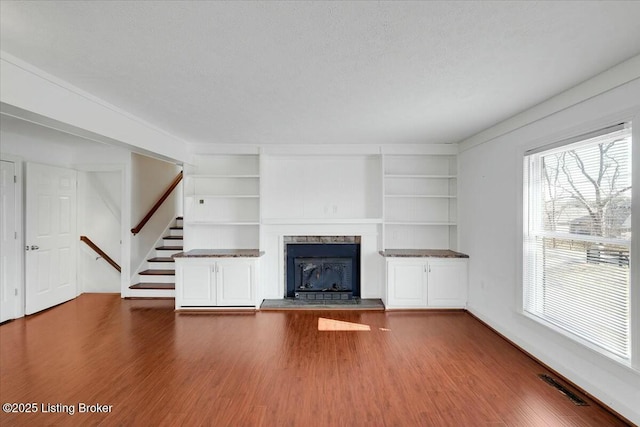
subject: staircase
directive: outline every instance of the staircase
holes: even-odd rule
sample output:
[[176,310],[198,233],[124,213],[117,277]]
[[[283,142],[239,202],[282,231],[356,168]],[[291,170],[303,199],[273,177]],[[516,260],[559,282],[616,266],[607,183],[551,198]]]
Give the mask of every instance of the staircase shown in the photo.
[[171,256],[183,250],[183,217],[177,217],[173,226],[169,227],[169,232],[167,236],[162,237],[162,244],[155,248],[155,255],[147,260],[147,269],[138,272],[140,282],[129,286],[131,297],[175,297],[175,262]]

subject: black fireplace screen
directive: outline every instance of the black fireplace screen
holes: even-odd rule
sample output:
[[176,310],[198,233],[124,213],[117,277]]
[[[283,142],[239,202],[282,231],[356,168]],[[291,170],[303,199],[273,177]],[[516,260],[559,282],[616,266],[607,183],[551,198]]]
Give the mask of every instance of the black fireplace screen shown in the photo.
[[360,296],[359,270],[360,262],[360,249],[359,244],[287,244],[287,297],[313,299],[341,299]]
[[352,268],[350,259],[336,258],[296,258],[294,261],[295,272],[295,291],[352,291]]

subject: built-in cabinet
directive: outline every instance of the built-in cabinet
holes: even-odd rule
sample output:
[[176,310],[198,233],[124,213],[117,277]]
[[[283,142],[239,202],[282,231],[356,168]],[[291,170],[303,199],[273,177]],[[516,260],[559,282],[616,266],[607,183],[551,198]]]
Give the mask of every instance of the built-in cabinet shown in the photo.
[[467,259],[447,258],[423,258],[393,257],[386,259],[386,268],[387,290],[385,301],[385,307],[392,309],[430,308],[465,308],[467,299]]
[[213,258],[199,257],[191,258],[176,258],[176,309],[202,308],[213,307],[256,307],[256,266],[257,260],[253,258]]
[[[457,250],[457,155],[455,146],[441,145],[413,149],[390,147],[377,153],[334,155],[279,153],[265,154],[257,149],[249,154],[197,154],[192,164],[185,166],[184,197],[184,250],[259,251],[264,246],[270,248],[264,274],[269,280],[270,295],[278,295],[276,277],[282,275],[279,265],[283,254],[274,254],[274,249],[282,252],[281,236],[273,237],[274,231],[288,225],[295,235],[312,235],[328,233],[326,226],[331,228],[330,235],[345,233],[350,235],[354,226],[373,225],[378,251]],[[460,258],[385,256],[386,285],[379,294],[389,308],[462,308],[466,306],[466,261]],[[176,307],[251,306],[257,304],[255,284],[255,260],[246,259],[229,264],[220,257],[207,260],[177,262]],[[371,244],[368,253],[363,255],[373,274],[379,274]]]
[[427,291],[427,303],[428,307],[454,308],[465,308],[467,300],[467,261],[454,259],[434,259],[427,260],[427,272],[428,276]]
[[216,271],[215,264],[205,263],[195,263],[191,262],[188,266],[178,262],[176,264],[176,287],[177,291],[176,296],[176,308],[179,309],[183,307],[196,306],[217,306],[216,289]]
[[427,295],[427,286],[428,282],[427,271],[427,263],[420,259],[409,259],[411,260],[393,261],[387,261],[387,298],[386,307],[409,308],[424,308],[428,306]]

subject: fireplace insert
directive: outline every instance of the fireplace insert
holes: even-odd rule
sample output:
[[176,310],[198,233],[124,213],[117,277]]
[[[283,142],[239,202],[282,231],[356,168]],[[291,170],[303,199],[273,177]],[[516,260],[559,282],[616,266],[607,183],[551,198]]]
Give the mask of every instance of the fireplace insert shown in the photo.
[[340,243],[336,244],[326,244],[314,243],[310,244],[290,243],[287,247],[287,297],[310,300],[344,300],[360,296],[360,249],[359,244]]

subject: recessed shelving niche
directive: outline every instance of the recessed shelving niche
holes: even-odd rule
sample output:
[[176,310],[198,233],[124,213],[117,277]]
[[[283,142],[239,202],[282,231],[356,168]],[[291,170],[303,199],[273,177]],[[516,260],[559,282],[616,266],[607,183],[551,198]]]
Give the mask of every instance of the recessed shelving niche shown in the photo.
[[193,165],[186,167],[184,195],[185,250],[196,249],[225,249],[229,248],[246,249],[254,249],[259,247],[260,203],[260,178],[259,155],[197,155]]
[[384,191],[384,248],[389,249],[418,249],[422,248],[445,249],[455,249],[457,240],[457,159],[455,155],[424,154],[412,155],[384,155]]
[[457,156],[448,150],[446,154],[382,153],[378,156],[271,156],[261,159],[259,154],[197,155],[193,164],[185,167],[184,200],[185,249],[260,249],[261,228],[265,225],[380,224],[382,232],[379,249],[457,249]]

